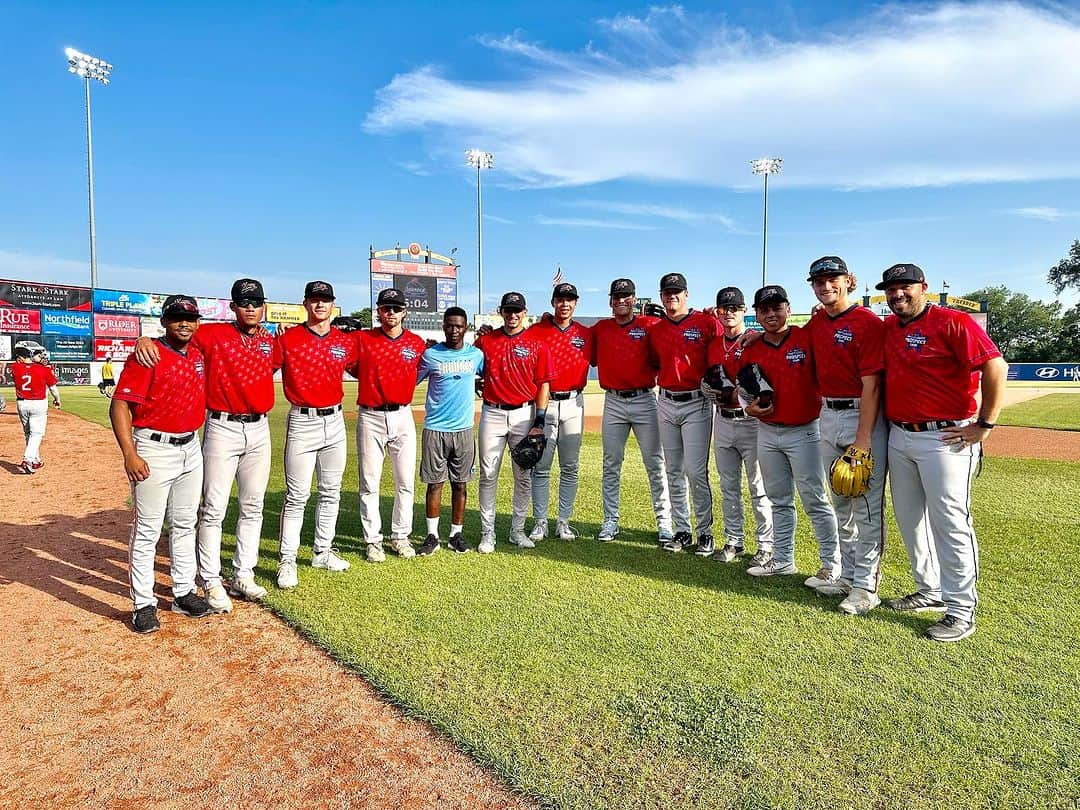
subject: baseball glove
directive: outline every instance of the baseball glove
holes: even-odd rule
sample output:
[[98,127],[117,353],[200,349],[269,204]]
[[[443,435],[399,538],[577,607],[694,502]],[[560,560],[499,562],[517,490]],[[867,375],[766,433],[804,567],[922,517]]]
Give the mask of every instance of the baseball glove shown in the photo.
[[666,316],[666,312],[663,306],[655,303],[649,303],[644,305],[643,310],[643,314],[649,316],[662,318]]
[[357,331],[363,328],[359,319],[349,316],[338,316],[331,321],[331,325],[342,332],[349,333]]
[[737,379],[740,395],[749,403],[758,398],[758,406],[764,409],[769,407],[773,404],[774,390],[758,364],[754,363],[741,368],[737,375]]
[[531,469],[540,461],[546,447],[546,438],[541,434],[530,434],[523,438],[511,451],[511,456],[515,464],[525,470]]
[[868,450],[863,450],[851,445],[832,464],[830,468],[830,483],[833,490],[837,495],[850,498],[862,496],[868,491],[870,479],[873,473],[874,461],[872,452]]
[[735,387],[721,365],[717,364],[710,367],[704,374],[700,387],[705,396],[722,405],[729,404],[735,391]]

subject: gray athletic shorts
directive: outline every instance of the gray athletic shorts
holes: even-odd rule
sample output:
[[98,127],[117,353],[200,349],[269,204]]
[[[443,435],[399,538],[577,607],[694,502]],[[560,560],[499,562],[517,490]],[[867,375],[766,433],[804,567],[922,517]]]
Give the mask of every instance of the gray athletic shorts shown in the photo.
[[427,484],[440,483],[449,480],[453,482],[465,482],[471,479],[475,457],[474,429],[470,428],[462,431],[452,432],[433,431],[426,428],[422,430],[420,475],[421,481]]

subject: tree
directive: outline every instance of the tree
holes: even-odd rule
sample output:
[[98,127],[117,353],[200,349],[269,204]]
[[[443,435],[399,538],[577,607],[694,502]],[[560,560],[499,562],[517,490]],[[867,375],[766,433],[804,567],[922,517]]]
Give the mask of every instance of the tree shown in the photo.
[[988,334],[1009,362],[1046,362],[1050,354],[1056,354],[1056,345],[1061,328],[1060,305],[1057,301],[1049,304],[1031,298],[1025,294],[1013,292],[1003,285],[977,290],[962,296],[975,300],[986,300],[988,304]]
[[1060,330],[1054,343],[1053,351],[1043,359],[1047,362],[1057,362],[1074,363],[1080,356],[1080,304],[1076,304],[1062,315],[1060,322]]
[[364,328],[370,328],[372,325],[372,312],[370,306],[362,309],[351,312],[350,316],[358,319]]
[[1060,261],[1057,265],[1049,270],[1048,281],[1054,288],[1056,293],[1060,294],[1067,287],[1075,287],[1080,288],[1080,240],[1075,240],[1072,245],[1068,256]]

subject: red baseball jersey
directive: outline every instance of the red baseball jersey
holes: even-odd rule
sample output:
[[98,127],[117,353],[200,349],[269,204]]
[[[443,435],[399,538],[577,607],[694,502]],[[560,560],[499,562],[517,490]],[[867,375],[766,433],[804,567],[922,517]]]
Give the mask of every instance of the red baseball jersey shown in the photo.
[[206,402],[205,364],[201,352],[191,344],[184,353],[176,350],[163,340],[158,338],[160,358],[154,368],[145,368],[136,362],[134,355],[129,356],[121,372],[114,398],[130,402],[134,405],[132,422],[134,427],[147,428],[168,433],[185,434],[199,429],[205,420]]
[[317,335],[303,323],[278,334],[274,342],[273,365],[282,369],[283,393],[292,405],[302,407],[325,408],[340,404],[343,398],[343,373],[356,362],[356,344],[353,337],[332,327],[326,335]]
[[760,418],[762,422],[780,425],[800,425],[808,423],[819,417],[822,405],[816,382],[812,344],[808,330],[793,326],[778,345],[772,345],[765,337],[744,348],[739,364],[741,368],[756,362],[774,390],[774,410],[769,416]]
[[35,362],[29,363],[13,362],[10,367],[12,382],[15,388],[16,396],[18,400],[44,400],[46,396],[48,387],[57,385],[57,379],[50,367]]
[[598,321],[592,328],[593,338],[593,364],[597,366],[600,385],[607,390],[625,390],[651,388],[656,385],[657,367],[650,354],[647,333],[660,319],[656,317],[638,315],[625,324],[618,324],[613,317]]
[[[741,361],[744,348],[738,337],[734,338],[726,338],[721,327],[717,336],[710,344],[707,351],[707,368],[717,365],[721,365],[730,380],[735,384],[738,371],[741,366]],[[737,395],[733,395],[733,400],[724,407],[741,407],[737,399]]]
[[707,360],[707,348],[718,333],[720,327],[714,317],[698,310],[692,310],[678,322],[664,316],[647,332],[651,356],[658,369],[658,382],[661,387],[673,391],[688,391],[698,389],[703,376],[708,367]]
[[911,422],[966,419],[975,415],[977,407],[975,396],[980,380],[979,368],[989,360],[1002,355],[982,328],[966,313],[929,303],[921,314],[904,325],[895,314],[885,320],[885,414],[892,421]]
[[192,341],[202,354],[206,365],[207,389],[207,406],[211,410],[237,414],[265,414],[273,408],[275,396],[273,354],[274,337],[262,332],[251,336],[242,333],[235,323],[209,323],[200,326]]
[[484,354],[484,376],[483,399],[488,402],[506,405],[519,405],[535,400],[540,386],[545,382],[550,382],[554,377],[550,353],[544,343],[525,330],[509,336],[502,327],[488,334],[477,338],[475,344]]
[[544,343],[548,349],[551,358],[554,374],[550,382],[552,392],[563,392],[583,389],[587,382],[589,369],[593,355],[593,337],[590,329],[576,322],[572,322],[563,330],[552,320],[543,320],[531,326],[528,330],[532,337]]
[[812,341],[819,390],[822,396],[832,398],[859,398],[862,392],[862,377],[880,373],[883,369],[884,321],[862,305],[854,305],[840,314],[832,317],[822,309],[814,315],[806,326]]
[[354,335],[357,348],[357,367],[354,373],[358,380],[358,404],[367,407],[375,407],[389,404],[410,405],[416,385],[417,370],[426,347],[426,341],[411,331],[405,330],[395,338],[390,337],[379,327],[357,331]]

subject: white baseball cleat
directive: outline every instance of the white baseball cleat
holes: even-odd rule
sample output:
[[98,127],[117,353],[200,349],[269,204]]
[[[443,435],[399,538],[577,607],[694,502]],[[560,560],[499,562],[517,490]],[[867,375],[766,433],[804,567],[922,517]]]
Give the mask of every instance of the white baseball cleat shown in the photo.
[[385,561],[385,553],[381,543],[368,543],[367,546],[365,556],[366,561],[372,563],[380,563]]
[[264,598],[267,594],[267,590],[263,587],[255,582],[253,577],[234,578],[228,590],[235,596],[241,597],[249,601],[258,601]]
[[609,542],[615,539],[619,533],[618,521],[614,519],[605,519],[596,538],[601,542]]
[[320,552],[314,553],[312,560],[312,567],[337,572],[347,571],[351,566],[349,562],[340,557],[333,548]]
[[852,588],[849,595],[839,604],[838,609],[842,612],[851,615],[865,615],[882,603],[876,593],[870,592],[860,588]]
[[516,545],[522,548],[530,549],[535,548],[535,543],[520,530],[512,530],[508,539],[511,544]]
[[295,560],[282,560],[279,565],[277,575],[277,586],[281,589],[289,589],[294,588],[298,585],[297,569]]
[[213,613],[229,613],[233,610],[233,605],[224,587],[219,583],[208,588],[204,587],[204,595]]
[[556,523],[556,535],[560,540],[567,541],[572,541],[578,537],[576,530],[573,529],[566,520],[559,519]]
[[842,596],[846,596],[852,592],[852,588],[851,584],[844,580],[837,580],[837,581],[825,584],[814,589],[818,595],[829,597]]
[[534,525],[528,537],[531,540],[535,543],[543,540],[548,537],[548,522],[545,520],[537,520]]
[[478,553],[485,554],[491,553],[495,551],[496,543],[495,538],[493,534],[483,534],[480,541],[477,549]]
[[400,558],[407,559],[415,557],[415,550],[407,538],[393,538],[391,541],[391,548]]
[[803,584],[808,587],[816,590],[822,586],[834,584],[838,579],[839,573],[836,569],[822,566],[816,574],[806,579]]
[[747,569],[747,573],[752,576],[759,577],[766,577],[796,574],[797,570],[793,562],[782,563],[773,558],[771,558],[759,566],[754,566]]
[[714,557],[721,562],[728,563],[735,561],[738,557],[744,553],[744,547],[726,543],[719,554]]

